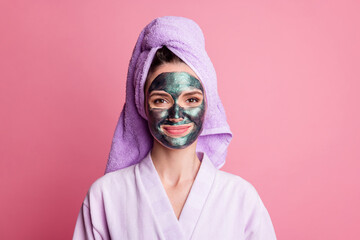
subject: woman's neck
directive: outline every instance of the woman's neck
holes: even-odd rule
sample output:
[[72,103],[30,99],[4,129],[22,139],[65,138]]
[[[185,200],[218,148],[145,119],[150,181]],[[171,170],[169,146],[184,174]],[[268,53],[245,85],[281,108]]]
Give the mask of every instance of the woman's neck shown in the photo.
[[196,145],[197,141],[191,145],[183,149],[170,149],[162,145],[155,140],[151,153],[151,157],[153,161],[155,167],[163,183],[169,186],[175,187],[185,181],[193,181],[195,178],[200,167],[201,163],[196,153]]

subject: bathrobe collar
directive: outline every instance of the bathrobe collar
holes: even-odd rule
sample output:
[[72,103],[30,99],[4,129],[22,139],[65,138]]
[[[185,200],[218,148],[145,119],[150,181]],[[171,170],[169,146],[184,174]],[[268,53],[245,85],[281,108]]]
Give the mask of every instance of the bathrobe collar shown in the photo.
[[214,181],[217,170],[205,153],[198,153],[201,164],[198,172],[187,198],[179,218],[177,219],[165,190],[151,158],[150,151],[145,158],[139,163],[138,173],[147,194],[148,200],[152,208],[154,216],[157,219],[158,225],[162,230],[166,239],[190,239],[210,191]]

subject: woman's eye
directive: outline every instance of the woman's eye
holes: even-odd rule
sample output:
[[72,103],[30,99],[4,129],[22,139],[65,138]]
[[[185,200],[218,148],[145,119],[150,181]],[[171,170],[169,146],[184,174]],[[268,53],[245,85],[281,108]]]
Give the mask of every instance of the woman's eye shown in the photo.
[[199,99],[195,98],[190,98],[186,101],[190,103],[195,103],[199,101]]
[[159,104],[166,103],[166,100],[164,99],[155,99],[154,102],[155,104]]

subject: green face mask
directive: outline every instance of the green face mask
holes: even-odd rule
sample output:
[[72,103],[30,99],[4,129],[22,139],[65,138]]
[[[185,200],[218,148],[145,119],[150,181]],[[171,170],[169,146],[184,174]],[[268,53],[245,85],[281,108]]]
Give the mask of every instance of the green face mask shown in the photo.
[[203,88],[199,80],[185,72],[165,72],[157,76],[150,85],[147,92],[148,122],[150,131],[154,138],[167,147],[175,149],[179,149],[184,148],[190,145],[197,139],[201,132],[205,114],[205,101]]

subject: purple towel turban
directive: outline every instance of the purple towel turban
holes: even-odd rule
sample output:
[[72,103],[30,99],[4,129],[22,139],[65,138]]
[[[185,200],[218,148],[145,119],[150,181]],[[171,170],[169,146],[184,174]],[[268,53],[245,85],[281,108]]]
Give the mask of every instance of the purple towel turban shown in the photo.
[[148,71],[153,59],[154,55],[159,48],[165,46],[185,62],[194,71],[201,81],[204,86],[207,100],[207,110],[203,126],[203,130],[198,139],[197,148],[197,152],[205,152],[211,160],[215,167],[219,168],[224,165],[228,146],[232,137],[232,134],[226,120],[225,112],[217,91],[217,80],[215,70],[210,59],[206,53],[204,37],[200,27],[193,21],[189,19],[181,17],[166,16],[155,19],[146,26],[140,34],[133,52],[128,71],[126,87],[126,101],[117,124],[106,169],[106,173],[121,169],[137,163],[143,159],[151,149],[153,140],[148,128],[144,106],[144,87]]

